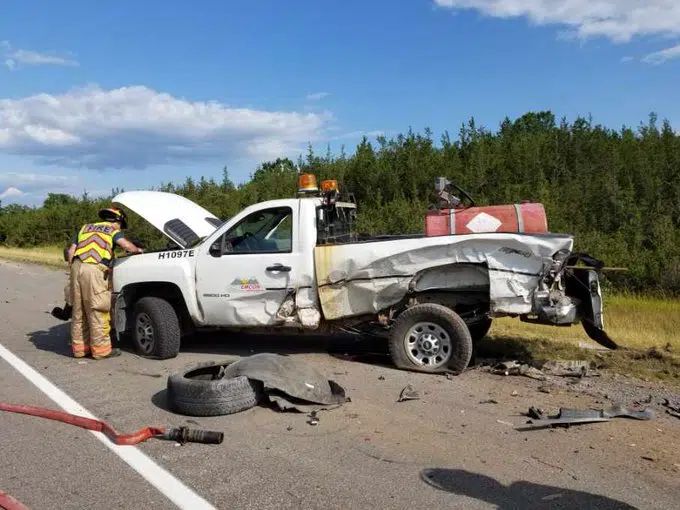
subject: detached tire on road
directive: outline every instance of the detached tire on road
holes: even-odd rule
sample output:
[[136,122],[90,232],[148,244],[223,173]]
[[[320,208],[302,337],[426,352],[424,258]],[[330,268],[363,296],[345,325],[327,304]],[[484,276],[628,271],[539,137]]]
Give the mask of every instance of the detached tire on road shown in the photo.
[[164,299],[155,297],[143,297],[135,303],[133,314],[133,324],[132,339],[136,352],[143,357],[158,359],[169,359],[177,356],[180,348],[181,332],[178,316],[172,305]]
[[209,362],[195,366],[169,377],[167,383],[168,403],[176,411],[183,415],[198,416],[202,417],[234,414],[254,407],[260,400],[262,394],[261,383],[251,380],[244,376],[240,376],[233,378],[218,378],[221,368],[229,363],[217,363]]
[[424,372],[441,372],[449,370],[460,374],[468,365],[471,359],[473,346],[470,331],[461,317],[451,309],[439,304],[425,303],[410,307],[398,316],[390,331],[389,340],[389,350],[393,362],[398,368]]

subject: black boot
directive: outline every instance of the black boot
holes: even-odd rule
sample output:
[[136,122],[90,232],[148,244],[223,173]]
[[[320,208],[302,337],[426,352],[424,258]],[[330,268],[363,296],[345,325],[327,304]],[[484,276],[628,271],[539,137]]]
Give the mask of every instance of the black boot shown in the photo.
[[65,305],[63,309],[60,307],[56,307],[51,311],[51,315],[56,318],[63,321],[67,321],[71,319],[72,313],[72,307],[69,305]]
[[60,307],[56,307],[51,311],[51,315],[56,318],[63,321],[67,321],[68,320],[65,316],[65,310]]
[[108,355],[96,358],[94,359],[99,360],[113,358],[120,356],[123,352],[121,350],[117,348],[113,348],[109,354]]

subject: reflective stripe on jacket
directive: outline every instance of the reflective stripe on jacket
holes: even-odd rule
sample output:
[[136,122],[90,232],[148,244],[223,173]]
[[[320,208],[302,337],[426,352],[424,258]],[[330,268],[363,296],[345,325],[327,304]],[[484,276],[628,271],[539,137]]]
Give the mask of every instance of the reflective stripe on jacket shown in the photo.
[[113,252],[115,244],[121,236],[121,231],[112,224],[108,222],[98,222],[84,225],[79,232],[76,239],[76,248],[74,256],[79,258],[83,263],[101,263],[108,266],[113,258]]

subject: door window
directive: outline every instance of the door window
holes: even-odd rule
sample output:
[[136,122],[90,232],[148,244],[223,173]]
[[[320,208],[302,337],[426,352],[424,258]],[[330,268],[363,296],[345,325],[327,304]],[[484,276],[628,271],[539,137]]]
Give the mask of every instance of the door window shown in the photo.
[[289,206],[256,211],[247,216],[223,235],[218,242],[222,255],[250,253],[290,253],[292,249],[292,235],[293,231],[292,210]]

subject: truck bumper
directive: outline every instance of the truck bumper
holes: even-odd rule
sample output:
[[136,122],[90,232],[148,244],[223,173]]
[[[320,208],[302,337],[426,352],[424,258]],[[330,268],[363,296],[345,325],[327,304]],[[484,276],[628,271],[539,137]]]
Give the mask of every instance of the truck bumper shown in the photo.
[[607,334],[604,330],[603,298],[598,271],[589,267],[570,268],[564,275],[564,290],[540,291],[534,296],[533,313],[533,318],[521,317],[521,321],[556,326],[569,326],[581,323],[586,333],[592,340],[609,349],[617,349],[617,345]]
[[584,269],[574,269],[572,274],[567,277],[567,293],[576,297],[580,300],[579,309],[581,322],[588,336],[601,345],[610,349],[617,349],[617,345],[607,334],[604,330],[603,298],[598,273],[592,269],[582,268]]

